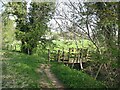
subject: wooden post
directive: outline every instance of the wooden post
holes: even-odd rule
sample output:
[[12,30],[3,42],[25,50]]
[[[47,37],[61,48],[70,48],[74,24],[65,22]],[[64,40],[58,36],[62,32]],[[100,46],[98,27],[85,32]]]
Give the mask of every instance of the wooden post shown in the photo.
[[16,44],[15,46],[15,52],[16,50]]
[[83,68],[82,64],[83,58],[83,49],[81,49],[80,52],[80,63],[81,71]]
[[103,65],[102,63],[99,67],[99,68],[95,76],[95,81],[96,79],[97,78],[100,71]]
[[83,49],[82,52],[82,56],[85,61],[86,61],[87,57],[87,53],[88,49]]
[[59,63],[60,59],[60,50],[58,50],[58,55],[57,60]]
[[82,63],[82,59],[84,58],[80,58],[80,63],[81,71],[83,68]]
[[74,60],[73,58],[72,69],[74,66],[76,56],[74,52],[74,48],[72,49],[72,53]]
[[53,50],[51,54],[52,54],[53,61],[54,59],[56,62],[57,58],[56,50]]
[[78,47],[76,50],[76,62],[80,63],[79,62],[79,53],[80,49]]
[[7,45],[7,51],[9,49],[9,45]]
[[73,63],[72,64],[72,68],[73,68],[75,63],[76,57],[76,55],[74,55]]
[[48,49],[48,60],[50,63],[50,49]]
[[70,49],[69,47],[68,56],[68,61],[69,63],[70,55]]
[[28,50],[28,55],[30,55],[30,51],[28,47],[27,52]]
[[11,51],[12,49],[12,45],[9,46],[11,46],[10,49]]
[[53,53],[54,57],[55,62],[56,61],[57,57],[55,52]]
[[63,52],[62,57],[64,63],[65,54],[64,49]]

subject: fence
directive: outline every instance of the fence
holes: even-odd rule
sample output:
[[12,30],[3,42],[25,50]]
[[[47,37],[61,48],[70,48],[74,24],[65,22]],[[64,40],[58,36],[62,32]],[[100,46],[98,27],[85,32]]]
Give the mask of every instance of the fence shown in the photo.
[[18,45],[6,45],[1,47],[3,48],[1,49],[6,50],[11,50],[15,51],[20,51],[20,49],[18,50]]
[[59,50],[55,51],[57,50],[50,51],[50,49],[48,49],[48,61],[54,61],[66,63],[69,64],[67,63],[72,63],[72,67],[73,67],[75,63],[79,63],[81,68],[82,69],[83,69],[82,64],[82,62],[85,62],[90,60],[90,55],[88,49],[76,48],[69,48],[68,52],[67,50],[66,52],[63,48],[63,50]]

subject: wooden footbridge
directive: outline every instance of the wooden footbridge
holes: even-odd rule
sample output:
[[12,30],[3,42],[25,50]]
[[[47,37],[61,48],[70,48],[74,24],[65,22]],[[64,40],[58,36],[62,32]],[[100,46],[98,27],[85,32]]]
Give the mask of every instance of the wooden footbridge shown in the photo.
[[72,67],[74,67],[74,64],[79,64],[82,70],[83,68],[82,63],[85,62],[89,61],[90,59],[90,55],[88,49],[76,48],[69,48],[69,50],[67,51],[63,49],[64,50],[59,50],[55,51],[57,50],[50,51],[50,49],[48,49],[48,61],[54,61],[61,62],[67,64],[72,64]]

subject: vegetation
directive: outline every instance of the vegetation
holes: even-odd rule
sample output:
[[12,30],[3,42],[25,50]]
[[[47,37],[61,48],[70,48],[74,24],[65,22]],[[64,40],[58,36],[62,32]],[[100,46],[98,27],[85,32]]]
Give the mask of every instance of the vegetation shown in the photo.
[[[27,13],[27,5],[26,1],[22,2],[10,2],[8,3],[8,7],[6,7],[6,9],[3,15],[5,15],[9,16],[16,17],[15,21],[16,23],[16,27],[17,31],[15,32],[16,34],[16,39],[20,41],[21,41],[21,51],[28,54],[32,54],[33,49],[36,47],[37,47],[38,42],[40,41],[44,44],[45,37],[44,39],[43,37],[48,29],[47,23],[52,16],[52,14],[50,14],[54,11],[52,11],[54,8],[54,3],[47,3],[47,2],[36,4],[38,3],[31,3],[31,7],[29,9],[29,13]],[[5,24],[6,23],[6,19],[4,19]],[[40,10],[42,11],[39,11]],[[35,15],[37,16],[34,16]]]
[[34,55],[30,56],[25,54],[13,52],[7,51],[2,51],[3,55],[2,69],[3,73],[2,71],[3,75],[3,83],[2,81],[3,88],[7,88],[5,87],[10,88],[40,88],[39,82],[41,78],[42,79],[40,74],[38,74],[36,70],[37,70],[37,69],[40,65],[41,63],[45,63],[45,58],[39,58],[39,57]]
[[[20,87],[42,88],[39,84],[39,80],[43,77],[45,73],[40,75],[35,70],[42,64],[48,63],[48,55],[47,48],[51,51],[55,51],[56,55],[58,50],[63,50],[67,52],[69,48],[78,48],[87,49],[91,52],[86,54],[90,56],[88,61],[84,62],[84,69],[79,71],[68,67],[63,64],[59,64],[54,62],[48,64],[51,64],[51,70],[64,85],[69,88],[120,88],[119,84],[120,84],[119,78],[120,78],[119,68],[120,66],[120,10],[119,5],[120,7],[120,2],[81,2],[78,0],[78,3],[74,3],[69,0],[67,2],[61,3],[57,6],[56,2],[31,2],[28,9],[28,3],[24,0],[21,2],[9,2],[5,4],[1,1],[3,3],[4,11],[2,12],[3,22],[3,41],[2,50],[1,54],[3,54],[3,87],[15,87],[22,88]],[[59,7],[59,5],[67,7],[65,10],[62,6],[62,11]],[[52,82],[48,80],[50,83]]]
[[[54,49],[57,49],[55,50],[60,49],[64,49],[62,48],[66,49],[73,48],[77,48],[74,40],[52,40],[52,41],[54,45],[54,47],[53,45]],[[78,48],[85,48],[94,49],[95,47],[92,43],[92,42],[86,39],[82,39],[84,40],[77,41]],[[52,49],[52,48],[51,47],[51,49]]]
[[81,71],[76,71],[78,70],[71,69],[63,64],[52,64],[51,71],[52,69],[52,73],[53,71],[57,76],[64,84],[66,87],[73,88],[105,88],[105,84],[104,86],[102,83],[95,80],[93,79],[95,78],[93,78]]

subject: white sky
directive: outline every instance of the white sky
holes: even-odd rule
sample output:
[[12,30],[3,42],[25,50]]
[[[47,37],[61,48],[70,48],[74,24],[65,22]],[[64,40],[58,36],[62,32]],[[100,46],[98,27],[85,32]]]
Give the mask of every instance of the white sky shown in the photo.
[[[57,18],[61,16],[59,16],[61,14],[61,15],[65,15],[62,13],[62,10],[66,12],[66,11],[69,11],[70,9],[64,5],[62,2],[65,2],[68,3],[69,1],[77,3],[79,1],[79,2],[82,2],[87,0],[56,0],[56,3],[58,4],[61,3],[59,6],[57,6],[57,9],[61,12],[57,14],[55,14],[55,17],[57,17]],[[56,30],[56,28],[58,28],[59,27],[58,24],[56,24],[56,21],[53,19],[50,22],[49,25],[51,25],[51,28]],[[60,19],[56,19],[59,24],[62,25],[64,29],[67,29],[65,28],[65,23],[63,25]],[[28,3],[27,3],[28,5],[27,5],[27,11],[30,6],[30,3],[32,0],[26,0]],[[6,3],[12,0],[2,0],[2,2]],[[0,13],[2,8],[2,4],[0,0]],[[70,13],[66,13],[69,18],[71,14]],[[13,0],[13,1],[19,1],[19,2],[23,0]],[[70,22],[66,20],[70,26]],[[13,17],[10,17],[11,19],[14,19]],[[91,0],[91,1],[94,1],[94,0]],[[110,1],[110,0],[107,0],[107,1]],[[104,0],[102,0],[103,2]],[[65,22],[64,20],[63,22]],[[38,0],[39,1],[39,0]],[[44,1],[44,0],[43,0]],[[89,0],[90,1],[90,0]],[[98,1],[98,0],[97,0]],[[101,1],[101,0],[100,0]],[[116,0],[117,1],[117,0]],[[54,31],[54,30],[53,30]]]
[[[69,1],[76,2],[79,0],[58,0],[56,1],[57,5],[56,3],[56,9],[55,18],[61,18],[60,14],[61,15],[64,16],[64,14],[65,16],[64,11],[69,18],[70,18],[71,13],[66,12],[71,10],[67,7],[69,6],[64,5],[64,3],[69,3]],[[52,27],[52,31],[56,31],[60,31],[60,30],[59,26],[60,24],[61,25],[63,30],[66,31],[66,24],[68,23],[69,26],[70,24],[71,23],[67,20],[55,19],[57,20],[52,19],[50,22],[51,27],[50,25],[51,29]],[[64,25],[63,23],[64,21]],[[57,22],[57,23],[56,24],[56,22]],[[59,22],[59,25],[58,24]],[[58,30],[58,29],[59,29],[59,30]]]

